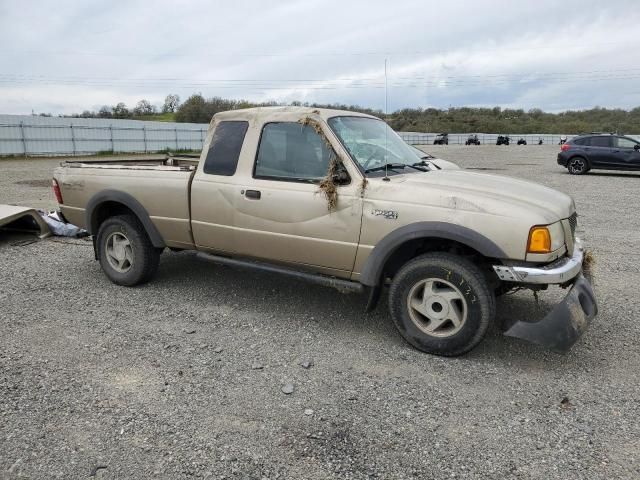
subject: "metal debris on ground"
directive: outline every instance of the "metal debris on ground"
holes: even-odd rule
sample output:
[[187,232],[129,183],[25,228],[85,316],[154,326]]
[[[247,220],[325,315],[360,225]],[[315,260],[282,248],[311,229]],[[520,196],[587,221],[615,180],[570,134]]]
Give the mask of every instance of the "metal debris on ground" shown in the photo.
[[56,211],[46,212],[42,210],[38,210],[38,212],[49,228],[52,234],[58,236],[81,238],[89,235],[89,233],[85,230],[72,224],[66,222],[59,212]]

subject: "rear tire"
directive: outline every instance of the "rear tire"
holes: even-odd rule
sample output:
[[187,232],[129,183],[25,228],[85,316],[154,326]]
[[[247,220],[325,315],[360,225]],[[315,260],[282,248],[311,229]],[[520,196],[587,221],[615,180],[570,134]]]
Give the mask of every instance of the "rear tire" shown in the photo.
[[105,274],[113,283],[124,286],[133,286],[148,282],[158,270],[160,250],[154,247],[140,221],[134,215],[119,215],[107,219],[100,225],[97,236],[98,259]]
[[421,351],[442,356],[455,356],[464,354],[474,348],[483,338],[490,324],[495,319],[495,296],[488,286],[484,275],[473,263],[461,257],[447,253],[428,253],[414,259],[401,268],[394,278],[389,295],[389,305],[391,316],[397,329],[406,341]]
[[588,163],[586,159],[582,157],[573,157],[568,160],[567,165],[568,172],[573,175],[582,175],[588,172],[589,168]]

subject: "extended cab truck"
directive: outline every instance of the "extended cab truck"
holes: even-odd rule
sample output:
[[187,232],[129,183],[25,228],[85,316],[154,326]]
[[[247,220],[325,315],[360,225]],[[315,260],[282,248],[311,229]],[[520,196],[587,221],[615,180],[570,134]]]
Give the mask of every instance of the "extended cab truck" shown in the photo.
[[285,273],[331,286],[367,292],[369,310],[388,287],[390,315],[402,336],[416,348],[439,355],[459,355],[478,345],[495,316],[496,295],[520,286],[540,291],[553,284],[569,289],[565,299],[548,315],[536,323],[514,321],[505,333],[565,352],[583,332],[598,310],[592,289],[582,272],[584,252],[575,232],[577,217],[573,200],[563,193],[526,181],[459,170],[433,169],[380,119],[357,113],[324,109],[272,107],[218,113],[212,119],[200,160],[176,157],[165,160],[66,162],[54,172],[54,188],[64,217],[93,234],[95,254],[108,278],[118,285],[133,286],[149,280],[156,271],[162,250],[199,250],[199,256],[216,262]]

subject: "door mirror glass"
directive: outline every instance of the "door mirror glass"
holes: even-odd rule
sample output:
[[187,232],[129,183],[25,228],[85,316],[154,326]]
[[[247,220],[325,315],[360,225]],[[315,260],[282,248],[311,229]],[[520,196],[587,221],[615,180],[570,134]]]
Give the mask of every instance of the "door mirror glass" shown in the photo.
[[333,182],[338,185],[344,185],[349,183],[350,182],[350,178],[345,168],[342,164],[339,164],[337,171],[338,172],[333,175]]

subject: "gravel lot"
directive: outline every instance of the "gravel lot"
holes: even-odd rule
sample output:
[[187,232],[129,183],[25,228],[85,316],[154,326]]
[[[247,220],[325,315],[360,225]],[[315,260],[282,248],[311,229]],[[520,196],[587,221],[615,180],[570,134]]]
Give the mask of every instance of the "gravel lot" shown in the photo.
[[[392,327],[384,301],[373,314],[363,314],[363,298],[277,276],[243,271],[199,262],[192,253],[164,254],[157,279],[144,287],[129,289],[111,285],[92,258],[91,242],[56,238],[20,246],[21,235],[0,236],[0,478],[212,478],[273,479],[380,478],[603,479],[640,478],[639,297],[640,271],[637,263],[640,226],[640,174],[606,172],[575,178],[554,163],[558,146],[427,147],[430,152],[466,167],[535,180],[574,195],[580,215],[579,233],[595,254],[600,315],[570,353],[564,357],[501,335],[496,327],[476,350],[462,358],[448,359],[422,354],[406,345]],[[47,181],[60,159],[0,160],[0,202],[51,208],[55,206]],[[549,293],[538,307],[530,294],[519,294],[498,300],[500,319],[539,316],[560,294]],[[293,385],[293,393],[284,394],[282,388]]]

